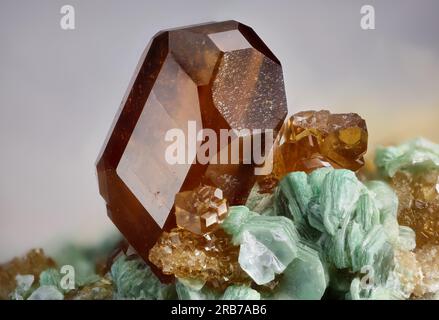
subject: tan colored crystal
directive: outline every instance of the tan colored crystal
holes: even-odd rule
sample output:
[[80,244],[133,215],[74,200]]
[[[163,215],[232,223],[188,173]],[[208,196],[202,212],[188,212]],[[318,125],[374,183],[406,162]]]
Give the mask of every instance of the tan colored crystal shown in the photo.
[[181,192],[176,195],[175,202],[175,212],[177,225],[182,228],[201,235],[215,230],[224,219],[227,216],[228,210],[227,200],[223,198],[223,193],[221,189],[209,186],[200,186],[192,191]]
[[417,247],[421,247],[427,244],[439,244],[439,191],[438,189],[439,169],[431,169],[413,173],[402,171],[397,172],[391,180],[391,183],[398,196],[399,200],[398,220],[400,224],[411,227],[416,233],[416,239]]
[[304,171],[309,172],[317,168],[331,166],[338,168],[344,168],[356,171],[362,167],[364,163],[363,156],[367,150],[367,141],[368,135],[365,121],[358,115],[353,113],[345,114],[332,114],[326,110],[320,111],[312,111],[300,112],[292,116],[285,125],[284,132],[284,141],[280,147],[287,171]]
[[229,237],[220,229],[213,233],[202,236],[180,228],[175,228],[168,232],[164,232],[155,245],[150,251],[149,256],[150,261],[158,267],[165,274],[170,275],[174,275],[179,278],[198,279],[196,280],[205,281],[210,285],[217,288],[225,288],[228,284],[247,283],[250,281],[247,275],[241,268],[238,262],[239,247],[233,246]]
[[306,111],[297,113],[287,120],[281,130],[282,138],[275,140],[274,153],[274,167],[272,175],[258,179],[261,189],[267,191],[271,190],[273,185],[285,175],[290,172],[297,171],[311,172],[316,169],[324,167],[344,168],[355,171],[359,170],[364,164],[363,156],[367,150],[368,133],[365,121],[358,115],[353,113],[343,114],[332,114],[326,110],[319,111]]
[[416,292],[418,295],[428,293],[435,293],[439,291],[439,246],[433,245],[427,245],[422,248],[416,251],[416,258],[422,272],[422,280]]
[[412,294],[418,296],[422,296],[424,293],[421,285],[422,277],[422,271],[420,266],[416,258],[416,254],[413,252],[405,250],[401,250],[395,249],[395,272],[401,285],[401,287],[405,295],[408,297]]

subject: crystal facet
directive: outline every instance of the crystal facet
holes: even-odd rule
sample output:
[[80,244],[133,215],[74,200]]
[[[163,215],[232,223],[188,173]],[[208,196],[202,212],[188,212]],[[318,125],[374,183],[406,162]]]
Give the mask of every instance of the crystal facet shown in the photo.
[[176,222],[178,226],[197,234],[204,234],[214,230],[224,219],[227,215],[228,209],[227,202],[224,198],[221,189],[208,186],[201,186],[192,191],[181,192],[176,195],[175,202],[175,208]]
[[439,175],[439,169],[433,169],[416,173],[402,172],[397,172],[390,181],[400,199],[399,206],[398,220],[401,225],[409,226],[414,229],[416,233],[416,244],[420,247],[426,244],[439,244],[439,193],[436,188]]
[[213,233],[202,236],[180,228],[176,228],[168,232],[164,232],[155,245],[150,251],[149,257],[150,261],[158,267],[165,274],[174,275],[178,278],[185,279],[196,279],[208,283],[211,287],[222,288],[229,284],[236,283],[248,283],[249,279],[238,264],[239,247],[233,245],[230,238],[220,229]]
[[326,110],[320,111],[307,111],[296,113],[282,126],[282,138],[278,139],[274,149],[274,167],[273,174],[260,180],[261,186],[268,191],[272,188],[273,182],[278,181],[289,172],[298,171],[311,172],[317,169],[327,167],[340,168],[358,171],[364,164],[363,156],[367,150],[368,133],[365,121],[358,115],[353,113],[343,114],[332,114]]
[[[244,203],[256,179],[254,171],[255,163],[222,164],[198,163],[194,154],[188,155],[185,164],[170,165],[165,159],[166,150],[169,145],[164,136],[171,129],[180,129],[187,137],[190,133],[189,121],[195,125],[196,130],[210,128],[219,136],[220,129],[248,129],[250,139],[259,130],[273,130],[275,137],[287,114],[286,99],[281,66],[278,60],[251,28],[235,21],[222,22],[165,31],[155,36],[149,48],[142,57],[135,78],[128,91],[97,164],[100,193],[106,201],[109,216],[141,256],[147,261],[148,252],[160,235],[163,229],[170,230],[175,224],[175,217],[172,213],[175,195],[179,192],[192,190],[202,183],[221,189],[231,205]],[[230,147],[233,140],[246,138],[235,134],[223,145],[218,146],[216,152],[220,154]],[[196,141],[195,149],[199,149],[202,142]]]

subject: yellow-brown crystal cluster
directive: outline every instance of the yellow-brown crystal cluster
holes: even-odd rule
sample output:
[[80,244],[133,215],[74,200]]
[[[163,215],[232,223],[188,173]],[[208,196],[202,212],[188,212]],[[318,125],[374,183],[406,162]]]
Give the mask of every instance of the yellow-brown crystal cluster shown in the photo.
[[272,175],[261,178],[258,181],[263,191],[270,192],[279,180],[289,172],[302,171],[309,173],[316,169],[325,167],[342,168],[357,171],[364,165],[364,155],[367,151],[368,133],[365,121],[356,113],[332,114],[326,110],[319,111],[305,111],[294,114],[291,118],[286,121],[281,130],[280,138],[275,141],[273,158],[274,164]]
[[149,253],[149,258],[152,263],[162,270],[163,274],[174,275],[179,278],[192,279],[203,281],[215,288],[225,288],[228,284],[244,283],[249,282],[249,278],[241,268],[238,262],[239,247],[233,246],[229,237],[220,229],[213,233],[202,235],[198,235],[181,228],[175,228],[168,232],[164,232]]
[[221,189],[204,185],[202,185],[191,191],[187,191],[178,193],[175,198],[175,208],[176,222],[179,227],[200,235],[210,232],[216,229],[220,223],[224,220],[227,215],[228,210],[227,201],[223,197],[223,193]]
[[16,281],[15,277],[18,275],[33,275],[37,281],[41,272],[47,269],[55,266],[55,262],[44,254],[43,250],[39,249],[33,249],[27,253],[25,257],[19,258],[15,258],[9,262],[0,266],[0,300],[8,298],[8,294],[15,289],[16,285]]
[[332,114],[326,110],[319,111],[308,111],[296,113],[285,123],[283,134],[284,141],[281,141],[280,149],[284,164],[287,172],[296,171],[302,171],[309,172],[318,168],[330,166],[338,168],[343,168],[356,171],[364,165],[363,155],[367,152],[367,146],[368,134],[365,121],[358,115],[353,113],[343,114]]
[[411,227],[416,233],[416,239],[417,247],[421,247],[427,244],[439,244],[439,169],[432,169],[428,170],[423,170],[415,172],[399,171],[391,178],[391,183],[398,196],[399,200],[398,220],[400,224]]

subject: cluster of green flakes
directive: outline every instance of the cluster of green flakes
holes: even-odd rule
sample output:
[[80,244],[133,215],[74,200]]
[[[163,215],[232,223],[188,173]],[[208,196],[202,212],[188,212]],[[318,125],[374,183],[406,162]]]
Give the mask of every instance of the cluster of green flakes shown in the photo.
[[[308,174],[301,172],[293,172],[284,177],[273,194],[261,194],[254,190],[246,205],[232,207],[222,226],[235,245],[239,245],[239,265],[253,280],[253,286],[231,285],[223,293],[212,289],[202,282],[178,278],[174,284],[162,284],[140,257],[119,253],[107,273],[98,275],[83,254],[73,258],[80,272],[76,277],[75,289],[66,289],[60,286],[62,275],[57,268],[49,268],[40,274],[36,284],[32,275],[16,275],[17,287],[9,296],[13,299],[221,299],[227,300],[246,299],[256,300],[263,299],[406,299],[412,296],[415,285],[411,279],[416,279],[415,271],[402,264],[399,257],[412,255],[416,245],[414,231],[408,227],[398,225],[398,198],[390,186],[382,181],[361,182],[352,170],[323,168]],[[439,166],[439,146],[424,140],[416,140],[397,147],[380,149],[377,153],[376,163],[383,177],[393,175],[400,169],[430,170]]]

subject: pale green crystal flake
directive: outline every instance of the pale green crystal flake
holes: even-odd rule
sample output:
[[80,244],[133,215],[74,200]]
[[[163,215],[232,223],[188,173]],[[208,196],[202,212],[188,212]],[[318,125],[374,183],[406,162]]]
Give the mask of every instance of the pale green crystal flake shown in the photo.
[[31,288],[34,281],[34,275],[30,274],[31,275],[22,275],[18,274],[15,278],[17,286],[13,293],[10,296],[11,299],[16,300],[23,300],[27,298],[31,293],[32,292]]
[[285,217],[271,216],[263,216],[252,212],[246,207],[240,206],[230,208],[229,216],[225,220],[222,225],[225,231],[232,235],[234,244],[240,244],[239,262],[242,268],[257,284],[262,285],[274,280],[276,274],[282,273],[285,269],[297,255],[298,234],[291,220]]
[[274,290],[273,294],[269,295],[268,298],[273,299],[309,300],[316,300],[321,299],[327,286],[329,279],[327,272],[322,263],[317,251],[305,245],[300,245],[298,252],[298,258],[293,260],[288,266],[283,273],[279,284]]
[[32,293],[29,297],[28,300],[62,300],[64,299],[64,295],[59,291],[57,287],[50,285],[43,285],[45,286],[41,286],[34,291]]
[[259,300],[262,298],[261,297],[260,293],[255,290],[251,288],[246,286],[242,286],[232,285],[227,288],[224,293],[221,299],[222,300]]
[[439,168],[439,145],[423,138],[418,138],[396,146],[378,148],[376,154],[375,162],[378,168],[384,176],[393,177],[398,170],[412,170],[434,168]]
[[139,299],[156,300],[169,299],[175,297],[175,287],[171,285],[162,284],[158,278],[153,273],[149,267],[141,258],[137,257],[134,258],[130,257],[129,258],[124,255],[120,255],[111,267],[111,275],[115,288],[115,299]]
[[311,241],[316,244],[324,261],[331,266],[341,270],[349,270],[352,275],[363,272],[364,267],[372,268],[377,286],[386,284],[389,274],[394,267],[393,248],[399,241],[404,239],[405,235],[400,236],[400,231],[396,218],[398,199],[390,187],[386,183],[375,181],[364,184],[359,181],[352,171],[341,169],[337,170],[325,168],[317,170],[308,175],[302,172],[294,172],[289,174],[280,182],[276,200],[276,212],[291,218],[298,230],[301,240]]

